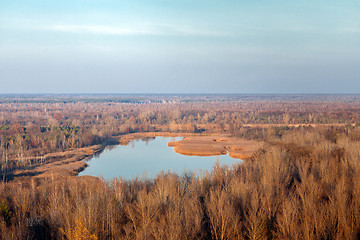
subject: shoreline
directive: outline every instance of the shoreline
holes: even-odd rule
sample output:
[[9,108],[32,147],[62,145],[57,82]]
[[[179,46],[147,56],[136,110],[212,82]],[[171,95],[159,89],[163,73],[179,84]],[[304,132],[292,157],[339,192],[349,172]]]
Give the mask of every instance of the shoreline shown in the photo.
[[[251,157],[253,152],[258,148],[259,142],[252,141],[244,139],[233,138],[226,134],[182,133],[158,132],[142,132],[140,133],[132,133],[113,137],[118,143],[113,145],[127,145],[130,141],[139,139],[161,137],[184,137],[184,140],[168,143],[168,147],[174,147],[174,151],[179,154],[193,156],[209,156],[229,154],[232,158],[245,160]],[[87,163],[83,160],[101,152],[109,145],[101,144],[77,149],[72,149],[64,152],[48,153],[41,158],[50,159],[55,159],[50,162],[40,165],[31,167],[27,169],[17,169],[9,175],[8,181],[19,180],[23,180],[27,178],[34,178],[38,180],[53,178],[56,176],[76,176],[87,167]],[[28,159],[37,159],[41,157],[28,157]]]
[[[69,150],[64,152],[58,152],[47,154],[41,157],[45,159],[53,159],[49,162],[35,166],[32,166],[26,169],[16,169],[7,176],[7,181],[18,180],[22,180],[25,178],[34,178],[39,180],[42,179],[52,178],[56,175],[73,176],[77,176],[77,174],[87,167],[87,163],[82,161],[89,157],[91,157],[95,154],[99,153],[105,149],[106,145],[95,145],[91,146],[82,148]],[[29,157],[28,156],[28,160],[33,158]],[[34,157],[36,159],[40,157]]]
[[229,156],[235,159],[239,159],[246,160],[250,159],[255,151],[260,147],[261,143],[256,141],[239,138],[235,138],[225,134],[213,134],[215,135],[199,136],[191,136],[187,137],[183,140],[175,142],[169,142],[168,145],[170,147],[174,147],[175,152],[183,155],[194,156],[212,156],[229,154]]

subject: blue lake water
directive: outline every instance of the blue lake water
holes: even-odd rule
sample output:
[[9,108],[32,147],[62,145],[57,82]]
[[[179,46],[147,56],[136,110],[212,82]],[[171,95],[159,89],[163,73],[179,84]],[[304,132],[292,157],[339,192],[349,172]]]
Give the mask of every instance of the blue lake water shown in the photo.
[[152,139],[144,139],[131,141],[128,145],[121,145],[111,146],[98,155],[91,158],[88,162],[88,167],[78,175],[81,176],[86,175],[101,176],[106,180],[110,180],[114,178],[121,177],[124,179],[130,180],[136,177],[144,178],[145,177],[154,177],[162,171],[167,172],[169,171],[181,174],[187,171],[211,171],[216,161],[219,160],[221,165],[231,166],[232,164],[241,162],[242,160],[234,159],[227,155],[201,157],[197,156],[186,156],[176,153],[172,147],[168,147],[168,142],[181,140],[183,138],[157,137]]

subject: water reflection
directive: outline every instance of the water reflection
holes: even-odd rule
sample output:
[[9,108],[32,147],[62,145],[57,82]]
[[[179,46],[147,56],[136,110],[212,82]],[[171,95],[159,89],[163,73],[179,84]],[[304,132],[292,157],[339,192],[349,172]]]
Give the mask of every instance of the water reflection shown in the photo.
[[230,166],[235,163],[241,162],[241,160],[233,159],[227,155],[205,157],[191,156],[185,156],[174,152],[173,148],[168,147],[168,141],[178,141],[184,138],[172,137],[157,137],[155,138],[146,138],[132,141],[127,145],[116,145],[108,146],[101,154],[96,157],[91,158],[88,162],[88,167],[78,175],[103,176],[106,180],[110,180],[113,178],[121,177],[129,180],[135,177],[142,177],[145,175],[150,178],[155,176],[162,171],[166,172],[170,171],[180,174],[191,171],[193,172],[210,171],[216,161],[220,161],[220,163]]

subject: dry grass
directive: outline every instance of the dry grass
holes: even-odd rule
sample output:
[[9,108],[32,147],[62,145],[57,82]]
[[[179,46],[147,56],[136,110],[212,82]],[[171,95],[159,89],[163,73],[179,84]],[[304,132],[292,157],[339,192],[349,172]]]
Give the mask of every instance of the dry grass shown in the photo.
[[174,151],[180,154],[194,156],[210,156],[226,154],[228,152],[231,157],[236,158],[243,159],[247,159],[251,157],[253,153],[260,147],[261,143],[252,140],[248,140],[241,138],[235,138],[228,135],[220,134],[213,134],[208,136],[192,136],[180,141],[175,142],[171,142],[167,145],[174,147]]
[[289,131],[281,139],[273,137],[248,161],[231,169],[215,165],[211,173],[200,177],[190,174],[179,176],[169,173],[162,173],[152,180],[141,181],[137,179],[128,182],[115,178],[112,183],[107,183],[100,179],[89,177],[55,177],[39,181],[0,183],[0,199],[3,203],[0,208],[0,239],[67,239],[79,228],[90,237],[101,239],[360,239],[360,142],[345,134],[340,135],[335,143],[327,138],[323,130],[309,130]]

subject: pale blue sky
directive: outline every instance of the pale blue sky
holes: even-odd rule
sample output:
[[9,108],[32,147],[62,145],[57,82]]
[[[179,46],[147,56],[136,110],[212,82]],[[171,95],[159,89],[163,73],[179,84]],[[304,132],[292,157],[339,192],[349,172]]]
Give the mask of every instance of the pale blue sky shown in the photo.
[[292,1],[246,0],[51,0],[0,0],[0,93],[360,93],[360,1],[356,0],[302,0]]

